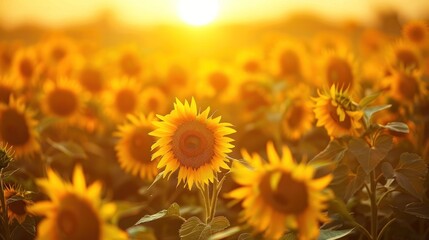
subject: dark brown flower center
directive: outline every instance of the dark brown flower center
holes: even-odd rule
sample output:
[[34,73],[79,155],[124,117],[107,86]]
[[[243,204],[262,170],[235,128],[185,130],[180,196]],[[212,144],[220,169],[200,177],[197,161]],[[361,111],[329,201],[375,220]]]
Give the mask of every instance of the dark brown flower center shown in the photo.
[[290,49],[283,51],[281,55],[280,56],[279,62],[281,71],[282,76],[295,75],[299,75],[301,70],[300,68],[301,66],[300,60],[296,52]]
[[198,168],[212,161],[214,154],[215,140],[214,135],[212,131],[208,129],[206,125],[196,120],[192,120],[183,123],[179,125],[173,136],[173,143],[172,141],[173,148],[173,152],[177,160],[184,166],[192,168]]
[[144,163],[149,163],[151,160],[151,145],[156,141],[153,137],[148,134],[152,130],[145,127],[142,127],[135,129],[130,139],[129,150],[130,153],[133,158],[137,161]]
[[245,62],[244,67],[243,67],[246,72],[250,73],[254,73],[258,71],[259,71],[260,67],[259,63],[258,62],[253,60],[248,60],[250,61]]
[[30,138],[29,127],[25,117],[22,113],[18,112],[14,109],[10,109],[10,108],[3,111],[0,116],[0,132],[2,140],[9,144],[15,146],[19,146],[24,145],[28,142]]
[[67,89],[59,88],[57,88],[48,95],[48,99],[47,99],[49,107],[49,108],[54,114],[62,117],[66,117],[71,115],[72,114],[77,110],[78,106],[78,100],[76,94],[71,91]]
[[124,114],[134,112],[135,109],[137,104],[137,96],[132,90],[124,88],[126,89],[122,89],[117,92],[115,101],[116,107],[119,112]]
[[67,51],[63,48],[65,47],[59,46],[55,46],[52,51],[51,54],[51,55],[53,59],[53,60],[57,61],[61,61],[67,54]]
[[406,68],[411,68],[409,67],[417,68],[419,67],[418,62],[417,56],[410,50],[408,49],[398,49],[396,52],[396,54],[397,64]]
[[216,91],[218,93],[224,90],[228,87],[229,83],[229,79],[227,75],[221,72],[217,71],[212,73],[209,75],[209,82],[210,84]]
[[33,63],[27,58],[23,58],[19,64],[19,70],[21,74],[25,79],[29,79],[33,76],[34,70]]
[[58,212],[56,220],[57,224],[57,228],[59,239],[70,240],[75,240],[88,239],[99,240],[101,237],[101,223],[99,218],[87,201],[84,200],[74,195],[68,195],[63,198],[61,204],[60,208]]
[[337,107],[334,106],[330,103],[329,102],[328,109],[329,114],[334,122],[342,128],[348,130],[351,128],[351,121],[350,117],[346,114],[344,119],[345,120],[341,121],[339,116],[337,112]]
[[134,76],[138,75],[141,71],[141,65],[139,59],[133,54],[129,53],[125,53],[120,59],[119,64],[121,69],[123,73],[129,76]]
[[423,41],[425,37],[425,33],[424,29],[423,29],[419,26],[414,26],[410,28],[409,28],[407,32],[408,38],[414,42],[419,43]]
[[287,124],[288,128],[295,129],[293,128],[298,128],[303,120],[305,110],[303,105],[299,103],[295,104],[292,104],[287,111],[287,113],[285,117],[287,117],[285,120]]
[[[309,196],[306,184],[302,182],[296,180],[288,173],[278,171],[274,171],[268,173],[264,176],[259,184],[259,187],[261,196],[265,201],[268,204],[277,211],[286,214],[300,214],[308,207],[309,203]],[[271,179],[275,177],[281,177],[278,181],[277,186],[272,186],[273,179]]]
[[4,103],[8,104],[9,103],[9,99],[12,94],[12,89],[6,86],[0,86],[0,103]]
[[413,100],[416,95],[419,94],[419,90],[417,81],[415,78],[415,77],[405,74],[400,74],[398,81],[398,86],[399,94],[403,97],[408,100]]
[[334,57],[329,60],[327,68],[327,77],[329,86],[331,86],[335,84],[340,90],[344,90],[351,87],[353,83],[353,75],[351,67],[349,63],[345,60],[337,57]]
[[101,72],[95,69],[91,68],[86,68],[81,71],[80,76],[80,82],[83,87],[87,90],[93,93],[97,93],[101,91],[103,87],[104,80]]
[[8,204],[8,207],[10,211],[16,215],[21,216],[26,214],[27,213],[26,208],[27,205],[25,201],[23,200],[17,200]]

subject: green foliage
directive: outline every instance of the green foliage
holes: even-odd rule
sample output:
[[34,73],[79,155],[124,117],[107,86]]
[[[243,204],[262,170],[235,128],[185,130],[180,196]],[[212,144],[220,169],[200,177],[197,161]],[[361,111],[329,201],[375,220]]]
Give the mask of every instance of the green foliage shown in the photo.
[[140,225],[138,226],[134,226],[127,229],[127,233],[129,237],[129,239],[134,240],[156,240],[156,237],[151,229]]
[[380,126],[391,131],[397,132],[400,133],[409,133],[409,130],[408,125],[402,122],[391,122],[385,125],[378,125]]
[[326,229],[322,229],[320,230],[320,234],[318,238],[318,240],[335,240],[343,238],[352,233],[353,233],[354,229],[354,228],[350,229],[336,230]]
[[318,154],[312,159],[310,160],[309,164],[310,164],[317,168],[320,167],[328,167],[332,165],[335,165],[344,158],[344,155],[348,149],[347,145],[346,145],[338,140],[332,140],[324,150]]
[[427,168],[425,163],[419,155],[412,153],[402,153],[398,163],[394,170],[394,174],[395,178],[399,185],[409,193],[418,199],[422,199],[422,194],[424,191],[424,178],[427,172]]
[[207,224],[202,222],[198,217],[193,216],[185,221],[182,225],[179,231],[180,239],[185,240],[203,240],[207,239],[212,235],[216,233],[220,232],[230,226],[228,219],[223,216],[218,216],[213,218],[211,222]]
[[371,125],[371,119],[373,115],[374,114],[378,112],[389,108],[393,105],[389,104],[386,104],[388,105],[375,106],[367,107],[363,109],[364,113],[364,121],[367,127]]
[[150,215],[146,215],[136,222],[135,225],[137,225],[145,223],[154,221],[165,217],[169,217],[174,216],[179,217],[180,215],[180,206],[176,203],[172,203],[168,209],[166,209],[162,210],[154,214]]

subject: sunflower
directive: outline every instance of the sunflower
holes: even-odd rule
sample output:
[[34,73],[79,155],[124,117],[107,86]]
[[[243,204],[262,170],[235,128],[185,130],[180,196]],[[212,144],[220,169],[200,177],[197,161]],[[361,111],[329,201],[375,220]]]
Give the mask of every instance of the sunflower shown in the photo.
[[356,105],[343,91],[339,91],[334,84],[329,91],[330,92],[318,93],[320,97],[312,99],[315,101],[314,111],[317,121],[317,126],[324,126],[330,137],[340,137],[344,135],[349,135],[358,136],[362,127],[361,121],[363,116],[363,112],[357,109]]
[[402,29],[402,34],[404,38],[408,41],[417,45],[420,46],[426,43],[428,43],[429,37],[429,28],[426,22],[422,21],[411,21],[404,25]]
[[409,43],[404,41],[399,41],[390,47],[388,51],[387,56],[389,60],[389,65],[394,68],[417,69],[422,68],[422,58],[418,50],[415,45]]
[[355,94],[359,93],[360,89],[358,74],[358,67],[355,61],[353,56],[345,51],[338,51],[334,52],[327,52],[323,54],[321,58],[320,65],[319,73],[321,77],[321,86],[329,88],[334,85],[339,89],[343,91],[347,89],[350,94]]
[[96,95],[100,93],[104,90],[106,84],[105,83],[105,78],[101,69],[95,66],[89,65],[84,65],[86,66],[82,68],[79,73],[79,82],[82,87],[83,88],[87,91],[94,95]]
[[314,114],[312,110],[312,106],[313,106],[312,102],[302,98],[294,98],[289,101],[284,112],[282,116],[281,123],[281,127],[283,135],[286,139],[297,140],[304,134],[312,128],[314,119]]
[[156,86],[148,86],[143,89],[140,95],[140,98],[142,103],[142,107],[145,113],[165,114],[168,110],[169,106],[166,104],[169,98],[166,93],[160,87]]
[[407,69],[399,68],[392,71],[390,76],[385,79],[385,85],[390,87],[390,92],[391,97],[399,102],[410,105],[423,96],[427,93],[425,81],[424,83],[421,72],[416,70]]
[[258,232],[263,232],[267,239],[279,239],[289,230],[297,230],[299,239],[316,239],[319,234],[319,222],[327,222],[328,218],[323,212],[327,207],[327,201],[332,197],[332,193],[325,189],[332,179],[330,174],[320,178],[314,179],[314,175],[315,169],[308,165],[295,163],[292,157],[290,150],[284,146],[282,150],[283,154],[280,159],[273,145],[270,141],[267,145],[268,162],[263,159],[260,155],[256,154],[251,155],[243,149],[242,153],[244,160],[251,166],[249,167],[237,162],[233,164],[233,179],[240,186],[226,195],[227,197],[242,201],[243,212],[242,213],[243,220],[253,227]]
[[126,239],[126,234],[116,227],[108,222],[116,212],[116,206],[112,203],[106,203],[100,198],[101,190],[101,186],[100,182],[95,182],[87,186],[81,166],[77,166],[74,171],[72,184],[65,181],[51,169],[48,170],[46,179],[38,179],[37,183],[49,197],[51,201],[42,201],[36,203],[28,209],[31,214],[46,216],[38,225],[38,234],[37,239],[49,239],[53,240],[62,239],[74,240],[87,239],[95,240],[108,239]]
[[24,192],[11,186],[4,188],[4,195],[7,207],[8,216],[9,222],[9,224],[13,222],[13,220],[17,220],[21,225],[24,222],[28,214],[27,208],[32,205],[32,201],[28,200],[26,197]]
[[261,73],[264,69],[264,63],[263,65],[264,60],[263,53],[258,49],[248,49],[242,51],[238,53],[236,61],[239,68],[245,72],[251,74],[256,74]]
[[163,177],[167,176],[170,177],[172,173],[178,169],[178,185],[183,180],[185,184],[191,189],[194,183],[199,186],[213,182],[215,174],[220,171],[220,168],[229,169],[227,162],[226,154],[231,152],[234,146],[230,143],[234,140],[225,136],[235,132],[229,123],[220,123],[221,116],[215,118],[209,117],[210,107],[198,114],[196,101],[192,98],[191,103],[187,101],[183,103],[177,99],[173,110],[168,114],[164,116],[158,116],[161,121],[153,123],[157,128],[148,134],[158,138],[156,142],[152,145],[152,149],[156,149],[152,156],[152,159],[160,158],[157,168],[165,168],[163,171]]
[[270,55],[269,60],[270,68],[273,74],[277,77],[283,79],[292,80],[296,80],[307,76],[308,68],[309,64],[307,61],[307,53],[305,48],[301,44],[293,42],[288,42],[282,41],[277,44],[273,49]]
[[35,130],[37,122],[34,118],[34,113],[25,107],[24,103],[22,98],[16,99],[12,97],[8,104],[0,103],[0,141],[4,142],[13,148],[17,157],[33,153],[38,151],[40,147],[38,140],[37,141],[38,135]]
[[75,80],[66,78],[61,78],[56,81],[49,80],[44,83],[43,88],[43,95],[41,100],[42,104],[42,109],[45,114],[53,116],[58,117],[68,123],[73,124],[78,123],[79,121],[84,104],[85,99],[85,95],[83,94],[79,85]]
[[154,120],[154,115],[150,114],[146,117],[142,115],[127,115],[128,122],[118,127],[118,131],[113,134],[120,138],[115,147],[119,162],[122,168],[127,172],[139,176],[143,179],[152,180],[158,172],[157,165],[158,161],[151,161],[151,145],[155,142],[155,138],[148,134],[155,129],[152,123]]
[[0,76],[0,103],[3,103],[8,104],[11,96],[15,96],[22,87],[22,82],[15,78],[10,76]]
[[13,58],[12,65],[12,72],[13,76],[21,80],[27,84],[32,84],[34,80],[40,72],[40,65],[37,54],[35,49],[31,48],[20,48],[15,54]]
[[111,117],[116,121],[121,121],[125,118],[127,114],[133,114],[141,110],[142,106],[142,102],[140,96],[141,84],[132,78],[118,78],[111,82],[110,90],[105,92],[104,98],[104,102]]

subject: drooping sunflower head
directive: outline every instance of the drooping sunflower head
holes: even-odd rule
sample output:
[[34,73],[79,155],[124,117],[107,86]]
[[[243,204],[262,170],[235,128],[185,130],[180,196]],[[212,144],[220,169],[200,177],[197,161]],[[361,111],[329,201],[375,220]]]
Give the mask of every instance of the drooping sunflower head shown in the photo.
[[79,117],[82,111],[84,104],[86,98],[79,85],[74,79],[64,78],[60,78],[55,81],[51,80],[45,81],[43,88],[42,105],[42,109],[45,114],[57,117],[63,120],[68,123],[76,123],[79,121]]
[[402,34],[405,39],[419,46],[424,44],[428,42],[429,38],[429,28],[427,23],[423,21],[411,21],[404,25],[402,29]]
[[112,203],[106,203],[101,198],[101,186],[100,182],[95,182],[88,186],[87,185],[81,166],[77,166],[73,173],[73,182],[71,183],[62,180],[59,175],[50,169],[47,172],[47,178],[37,180],[37,183],[48,196],[50,200],[38,202],[29,208],[29,212],[36,215],[46,216],[38,225],[38,239],[50,239],[54,240],[67,239],[71,240],[90,239],[96,240],[111,239],[126,239],[126,234],[113,225],[108,222],[112,217],[116,210],[116,206]]
[[327,175],[321,178],[315,179],[314,174],[315,170],[311,166],[303,164],[297,164],[293,159],[290,151],[287,147],[283,147],[281,158],[277,153],[273,145],[270,141],[267,145],[267,151],[268,161],[266,161],[259,155],[255,153],[251,155],[245,150],[242,151],[243,158],[250,166],[246,166],[240,163],[234,163],[232,172],[234,181],[239,185],[238,188],[227,194],[228,197],[242,201],[243,213],[242,211],[243,220],[248,223],[258,232],[263,232],[267,239],[279,239],[289,230],[297,230],[299,239],[315,239],[319,234],[319,222],[325,222],[328,220],[326,216],[323,212],[327,207],[327,202],[332,196],[331,192],[324,190],[332,179],[332,175]]
[[359,78],[357,72],[357,65],[352,55],[346,52],[326,52],[321,59],[320,68],[319,72],[322,79],[321,85],[328,88],[335,85],[337,89],[343,91],[347,90],[349,93],[354,94],[359,92]]
[[330,137],[340,137],[346,135],[358,136],[363,127],[362,123],[363,111],[359,110],[356,104],[350,99],[346,93],[337,89],[334,84],[330,89],[330,91],[326,91],[322,93],[319,92],[319,97],[313,99],[315,102],[314,111],[317,122],[317,126],[324,126]]
[[35,129],[38,122],[34,118],[34,113],[30,110],[26,108],[22,98],[16,99],[12,97],[10,100],[9,104],[0,103],[0,140],[13,148],[17,157],[34,153],[40,149],[40,145],[38,141],[38,134]]
[[112,81],[109,91],[106,91],[104,97],[104,102],[106,105],[108,111],[106,112],[116,121],[121,121],[125,119],[126,115],[135,113],[141,110],[141,100],[139,95],[141,88],[141,84],[134,79],[130,78],[119,78]]
[[4,195],[7,207],[8,218],[9,220],[9,224],[13,222],[15,220],[22,224],[25,220],[28,214],[27,207],[28,207],[32,205],[32,201],[28,199],[24,191],[23,191],[18,188],[14,188],[13,186],[9,186],[4,189]]
[[163,176],[169,176],[178,169],[178,185],[182,181],[191,189],[194,184],[201,186],[213,181],[216,174],[222,168],[229,169],[227,162],[229,162],[226,155],[232,151],[233,145],[230,143],[234,140],[226,136],[235,132],[229,123],[220,123],[221,117],[212,118],[209,114],[211,108],[208,108],[202,112],[198,112],[196,103],[193,98],[190,103],[185,100],[184,104],[177,99],[172,111],[168,114],[164,116],[157,115],[161,121],[153,123],[157,128],[149,134],[157,138],[156,142],[152,145],[152,149],[156,149],[152,156],[152,159],[160,158],[158,165],[159,170],[163,168]]
[[283,135],[286,139],[297,140],[312,128],[314,119],[313,106],[312,102],[303,98],[294,98],[289,101],[283,113],[281,121],[281,127]]
[[154,115],[150,113],[147,117],[141,114],[142,115],[130,115],[127,117],[128,121],[122,125],[118,126],[118,131],[114,135],[120,138],[115,147],[120,165],[125,171],[142,178],[143,179],[151,181],[157,175],[158,171],[157,167],[158,161],[151,161],[151,147],[155,140],[156,139],[148,134],[154,130],[154,126],[152,123],[154,120]]

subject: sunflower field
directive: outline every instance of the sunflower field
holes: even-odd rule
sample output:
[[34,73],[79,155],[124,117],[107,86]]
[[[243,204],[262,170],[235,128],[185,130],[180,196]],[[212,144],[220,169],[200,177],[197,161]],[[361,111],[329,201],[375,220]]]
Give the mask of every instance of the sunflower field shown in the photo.
[[258,23],[200,28],[182,27],[139,28],[117,24],[106,15],[93,22],[57,29],[44,28],[31,23],[16,29],[0,28],[0,240],[30,239],[51,240],[98,240],[107,239],[190,240],[223,239],[256,240],[368,239],[373,240],[401,239],[426,240],[429,236],[429,19],[405,19],[391,12],[379,13],[376,23],[368,24],[352,21],[330,22],[312,15],[302,15],[268,24]]

